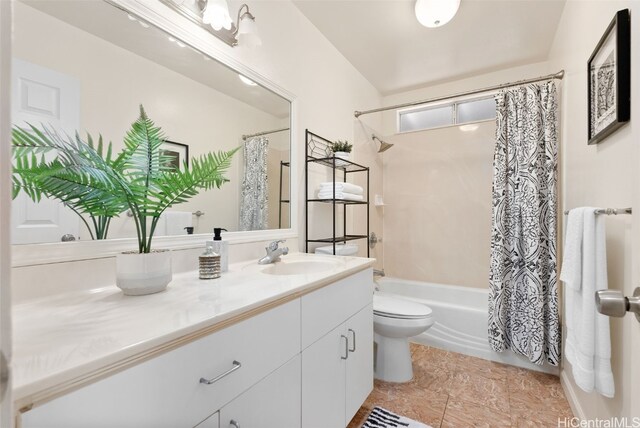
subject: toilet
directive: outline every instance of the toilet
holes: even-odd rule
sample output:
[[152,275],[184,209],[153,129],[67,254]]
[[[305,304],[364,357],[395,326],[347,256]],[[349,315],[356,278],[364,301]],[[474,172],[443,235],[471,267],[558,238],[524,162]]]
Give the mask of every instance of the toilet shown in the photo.
[[[412,363],[409,346],[409,337],[417,336],[432,326],[434,322],[431,310],[428,306],[404,299],[382,292],[375,292],[373,297],[375,357],[374,372],[375,378],[383,381],[400,383],[410,381],[413,377]],[[355,256],[358,251],[358,246],[353,244],[338,244],[335,251],[336,255],[347,256]],[[333,254],[333,245],[315,248],[315,254]]]
[[412,361],[409,346],[409,337],[417,336],[432,326],[434,322],[431,309],[425,305],[393,296],[384,293],[376,292],[373,297],[375,357],[374,372],[375,378],[383,381],[400,383],[410,381],[413,377]]

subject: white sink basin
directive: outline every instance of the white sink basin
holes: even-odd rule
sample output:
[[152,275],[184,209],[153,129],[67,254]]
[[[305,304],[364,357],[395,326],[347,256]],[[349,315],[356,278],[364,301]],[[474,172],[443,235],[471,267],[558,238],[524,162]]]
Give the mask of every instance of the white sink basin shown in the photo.
[[320,273],[334,269],[338,266],[335,262],[327,261],[313,261],[305,260],[303,261],[283,261],[277,262],[261,270],[262,273],[273,275],[300,275]]

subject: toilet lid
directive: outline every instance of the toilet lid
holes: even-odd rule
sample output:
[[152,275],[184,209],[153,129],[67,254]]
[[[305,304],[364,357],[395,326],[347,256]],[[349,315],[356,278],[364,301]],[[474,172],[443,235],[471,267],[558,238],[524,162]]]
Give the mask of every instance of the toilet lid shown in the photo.
[[379,315],[393,318],[412,319],[427,318],[432,315],[432,311],[428,306],[404,299],[374,294],[373,301],[373,307],[374,313]]

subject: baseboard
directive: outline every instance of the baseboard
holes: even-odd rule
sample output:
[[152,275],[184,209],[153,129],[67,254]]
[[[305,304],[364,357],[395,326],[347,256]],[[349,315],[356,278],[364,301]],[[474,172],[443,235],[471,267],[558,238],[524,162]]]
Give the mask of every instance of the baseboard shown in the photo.
[[579,402],[575,393],[575,387],[570,380],[568,375],[565,369],[562,369],[560,375],[560,381],[566,397],[568,401],[574,416],[582,420],[586,420],[585,414]]

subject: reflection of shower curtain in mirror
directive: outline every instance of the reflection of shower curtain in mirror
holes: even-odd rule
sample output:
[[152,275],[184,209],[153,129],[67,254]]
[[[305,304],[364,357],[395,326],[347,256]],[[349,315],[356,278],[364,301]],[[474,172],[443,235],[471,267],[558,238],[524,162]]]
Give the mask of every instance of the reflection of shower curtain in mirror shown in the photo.
[[259,137],[254,137],[245,142],[244,147],[244,175],[241,190],[240,213],[239,229],[243,231],[250,230],[262,230],[268,228],[268,184],[267,171],[268,139],[263,136]]

